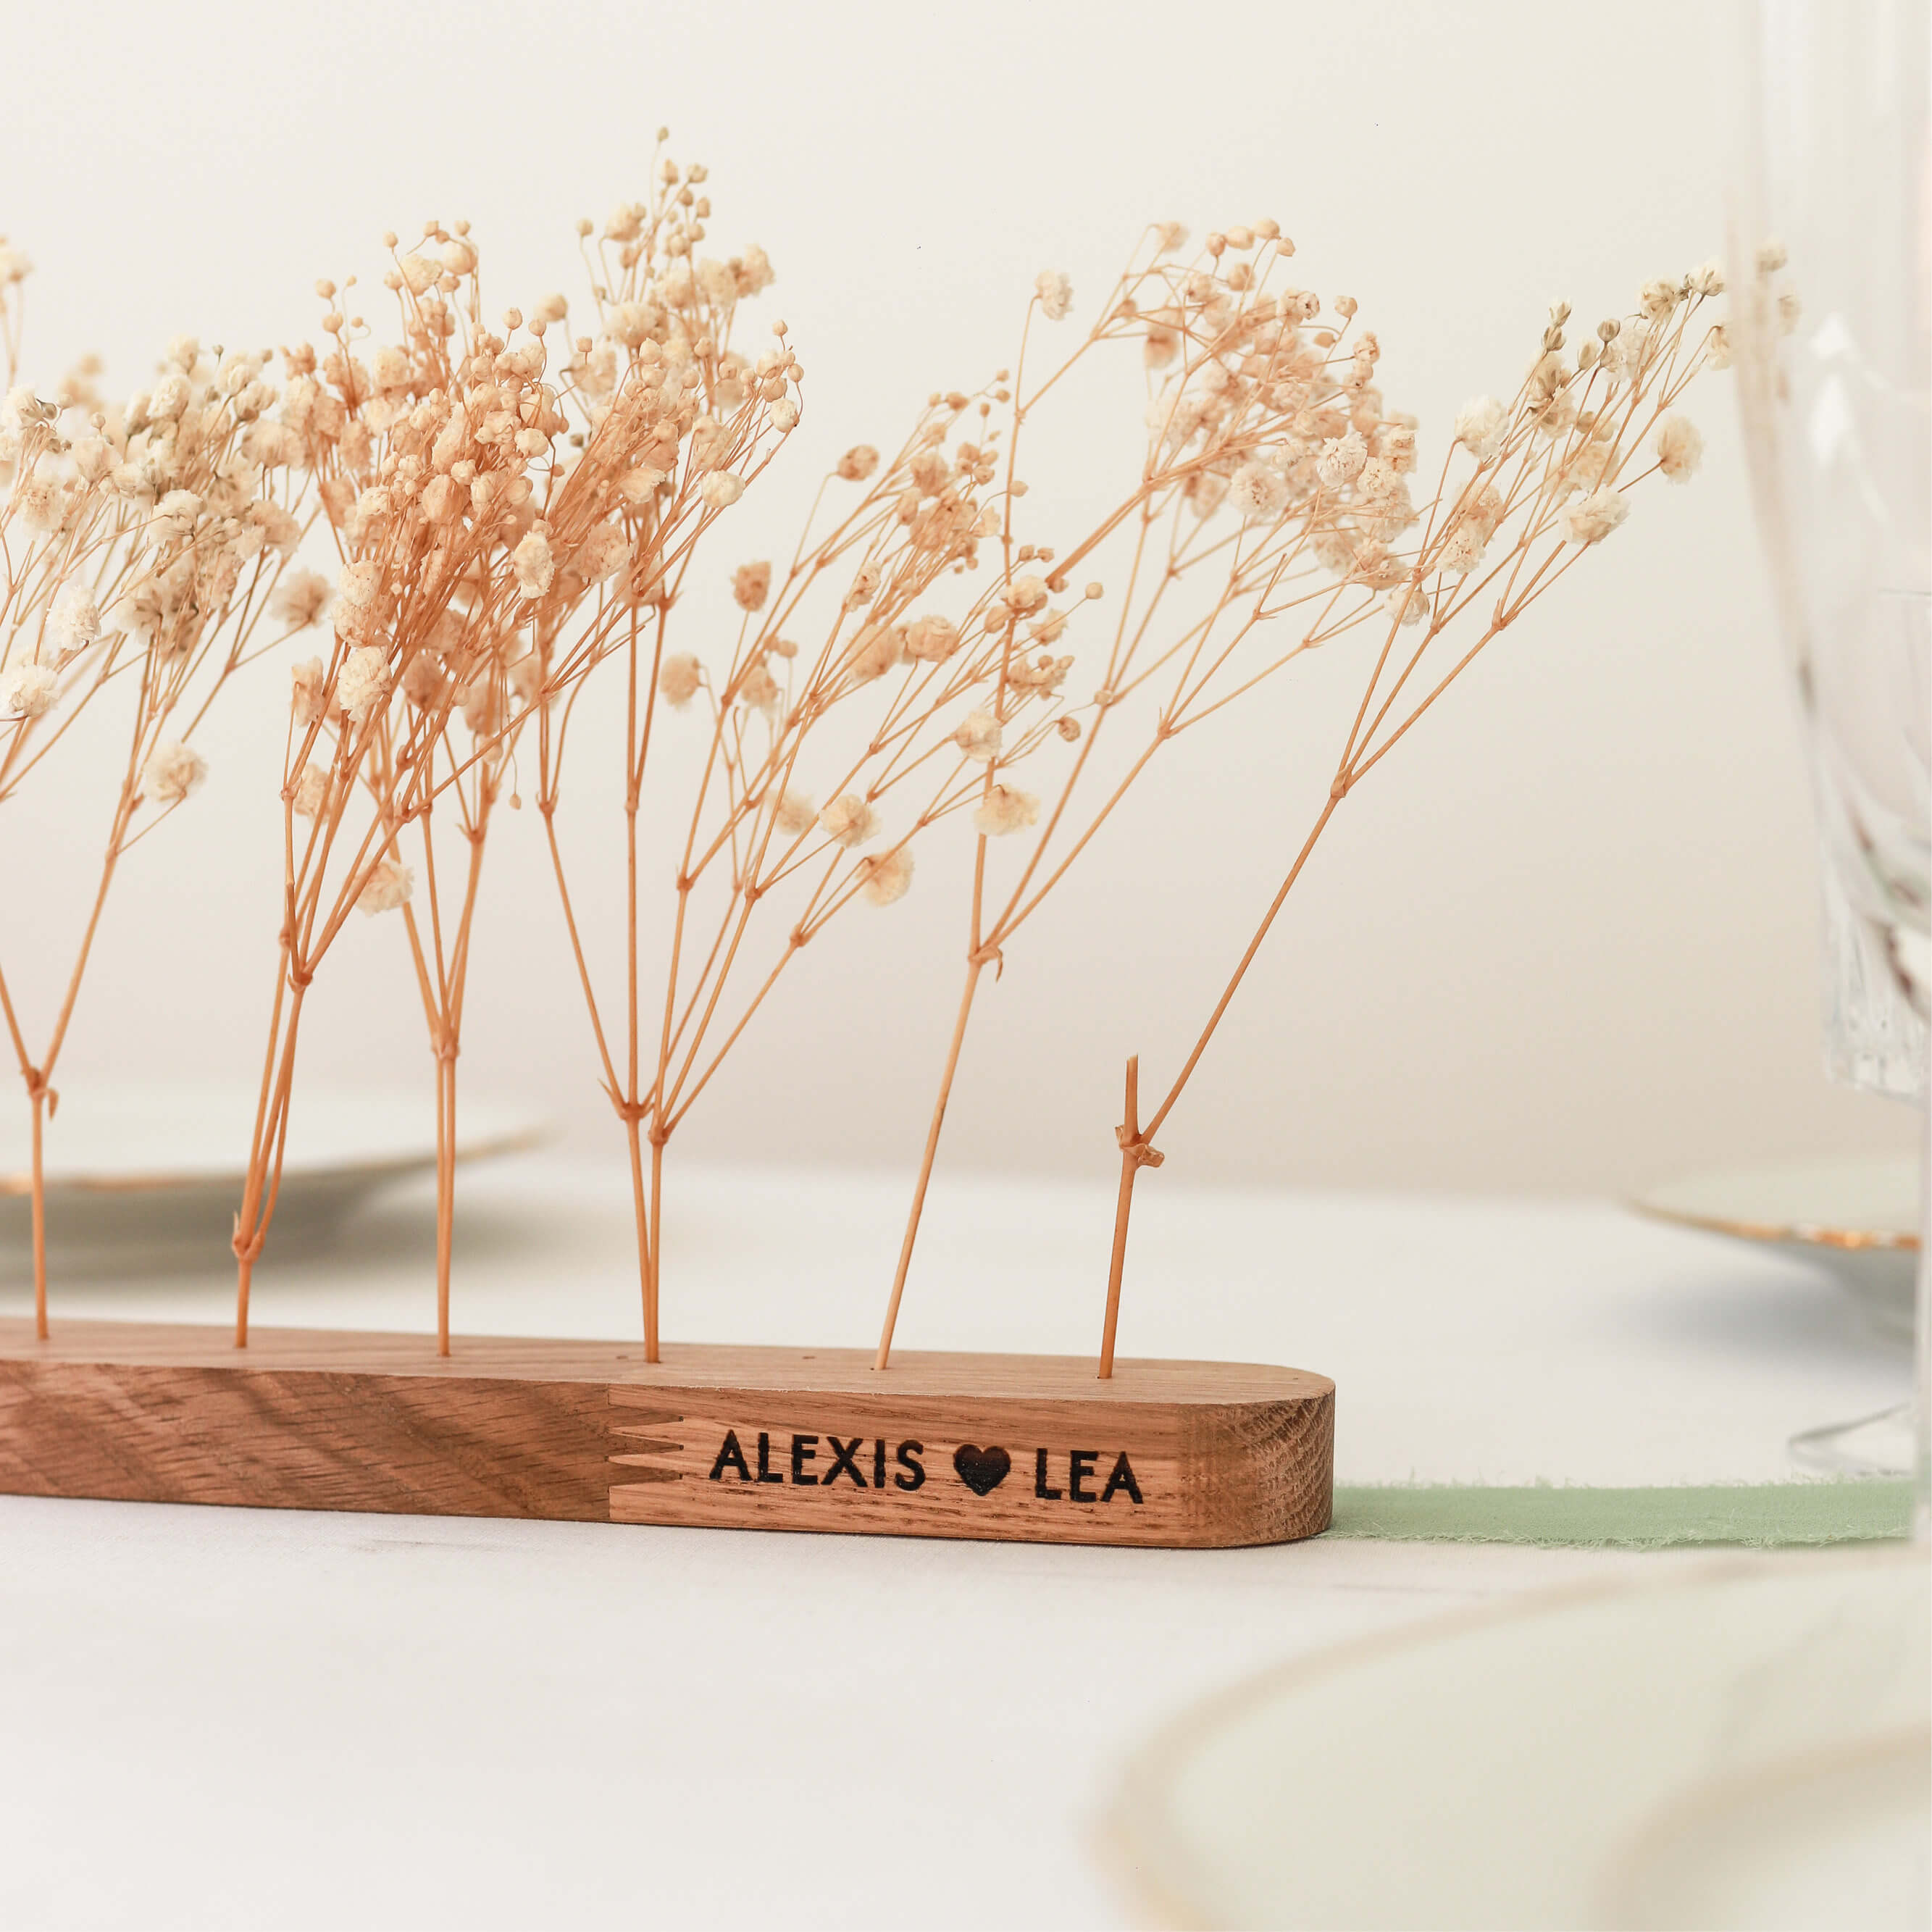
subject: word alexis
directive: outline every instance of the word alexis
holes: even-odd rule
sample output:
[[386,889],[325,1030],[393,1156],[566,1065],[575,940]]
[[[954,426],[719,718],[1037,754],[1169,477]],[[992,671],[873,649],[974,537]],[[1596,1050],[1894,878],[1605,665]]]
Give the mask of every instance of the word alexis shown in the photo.
[[[825,1437],[823,1456],[818,1435],[793,1433],[774,1467],[772,1436],[764,1431],[756,1435],[754,1470],[735,1431],[728,1430],[710,1472],[710,1480],[765,1484],[834,1486],[843,1481],[858,1489],[918,1490],[928,1481],[922,1442],[901,1440],[890,1454],[885,1438]],[[1137,1506],[1143,1502],[1142,1493],[1126,1452],[1119,1453],[1103,1482],[1099,1473],[1102,1451],[1075,1449],[1064,1453],[1064,1487],[1060,1485],[1060,1460],[1043,1447],[1035,1450],[1034,1495],[1042,1500],[1105,1504],[1123,1494]],[[1012,1469],[1012,1458],[1004,1448],[961,1444],[952,1457],[954,1473],[972,1493],[984,1497],[1004,1483]]]

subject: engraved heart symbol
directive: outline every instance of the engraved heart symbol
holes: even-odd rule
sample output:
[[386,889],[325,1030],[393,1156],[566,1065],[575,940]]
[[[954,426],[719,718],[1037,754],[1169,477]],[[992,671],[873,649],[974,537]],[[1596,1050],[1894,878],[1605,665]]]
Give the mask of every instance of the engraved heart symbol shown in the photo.
[[1011,1468],[1011,1458],[1004,1448],[995,1447],[983,1449],[968,1443],[957,1448],[952,1459],[954,1467],[961,1480],[977,1496],[985,1496],[1005,1480]]

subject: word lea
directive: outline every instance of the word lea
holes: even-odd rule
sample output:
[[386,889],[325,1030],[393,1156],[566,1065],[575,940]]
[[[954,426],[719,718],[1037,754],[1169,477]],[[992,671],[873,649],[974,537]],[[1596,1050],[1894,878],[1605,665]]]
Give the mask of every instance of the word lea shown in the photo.
[[[735,1430],[727,1430],[709,1472],[710,1481],[916,1492],[929,1479],[925,1443],[910,1438],[892,1444],[885,1438],[797,1433],[775,1439],[770,1432],[757,1432],[749,1454]],[[1100,1450],[1051,1450],[1042,1447],[1033,1451],[1033,1496],[1041,1501],[1098,1505],[1123,1500],[1133,1507],[1144,1502],[1139,1482],[1124,1450],[1109,1459]],[[1004,1448],[966,1444],[956,1449],[950,1458],[953,1477],[975,1496],[986,1497],[1004,1484],[1012,1472],[1013,1458]]]

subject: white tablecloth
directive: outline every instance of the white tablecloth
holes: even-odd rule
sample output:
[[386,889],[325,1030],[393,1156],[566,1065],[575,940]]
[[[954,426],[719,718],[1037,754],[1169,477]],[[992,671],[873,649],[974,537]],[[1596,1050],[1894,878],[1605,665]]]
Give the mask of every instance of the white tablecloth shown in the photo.
[[[11,1926],[653,1925],[1107,1925],[1129,1913],[1090,1838],[1123,1754],[1163,1716],[1253,1669],[1357,1634],[1546,1583],[1650,1574],[1699,1556],[1334,1542],[1229,1552],[1143,1552],[440,1520],[358,1518],[0,1498],[0,1922]],[[1590,1206],[1191,1193],[1144,1183],[1121,1339],[1126,1352],[1284,1360],[1336,1376],[1342,1480],[1648,1482],[1775,1479],[1790,1430],[1900,1400],[1907,1364],[1804,1269]],[[897,1243],[896,1183],[716,1173],[685,1174],[667,1237],[666,1332],[688,1339],[866,1342]],[[901,1334],[906,1345],[1082,1350],[1097,1329],[1109,1202],[1101,1191],[969,1181],[940,1188]],[[625,1334],[636,1320],[623,1178],[532,1157],[466,1172],[457,1320],[478,1331]],[[404,1190],[360,1218],[336,1252],[272,1262],[258,1278],[258,1320],[422,1328],[430,1317],[426,1195]],[[56,1312],[221,1318],[226,1284],[209,1272],[62,1286]]]

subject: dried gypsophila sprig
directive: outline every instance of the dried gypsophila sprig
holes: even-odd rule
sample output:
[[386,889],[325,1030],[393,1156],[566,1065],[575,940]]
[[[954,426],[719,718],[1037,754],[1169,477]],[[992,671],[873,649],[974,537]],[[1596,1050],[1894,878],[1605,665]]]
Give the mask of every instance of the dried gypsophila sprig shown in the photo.
[[[455,1063],[484,839],[522,730],[630,634],[710,524],[736,500],[797,412],[766,392],[786,390],[785,355],[756,373],[722,344],[736,301],[770,278],[759,250],[722,266],[685,261],[648,284],[626,263],[602,338],[580,338],[556,385],[547,382],[546,332],[568,314],[561,296],[506,315],[502,337],[482,323],[476,246],[466,229],[431,226],[425,238],[439,253],[400,255],[388,280],[404,307],[405,345],[377,351],[367,369],[348,352],[363,326],[334,309],[325,320],[335,352],[299,370],[292,392],[344,558],[334,656],[300,668],[284,797],[290,832],[285,956],[243,1214],[238,1221],[238,1336],[245,1336],[249,1277],[272,1213],[302,992],[350,909],[404,909],[438,1069],[440,1347],[448,1351]],[[454,920],[442,916],[432,808],[453,797],[470,853]],[[398,842],[409,827],[419,837],[429,915],[426,945]],[[347,866],[328,870],[345,810],[359,792],[372,808]],[[313,755],[325,736],[334,748],[326,766]],[[305,814],[311,827],[298,844],[292,821]]]
[[[448,1351],[458,1058],[476,908],[494,809],[506,792],[514,806],[514,749],[524,724],[544,697],[542,667],[527,634],[530,599],[554,574],[547,530],[535,511],[553,440],[565,426],[552,392],[536,380],[544,370],[544,333],[557,316],[540,304],[522,346],[509,340],[525,322],[519,310],[506,313],[502,338],[481,328],[478,249],[466,226],[429,224],[420,247],[402,255],[394,234],[384,237],[393,261],[384,282],[398,300],[404,341],[376,349],[367,364],[374,395],[360,411],[374,441],[368,463],[344,478],[366,487],[334,491],[332,520],[344,557],[345,634],[359,640],[343,665],[338,716],[371,717],[365,752],[343,759],[340,730],[334,734],[338,764],[351,765],[388,838],[352,897],[362,914],[401,911],[436,1071],[438,1346]],[[418,639],[414,651],[385,656],[391,576],[412,570],[417,526],[451,531],[466,522],[487,540],[448,560],[447,578],[417,599],[400,629]],[[311,760],[298,782],[322,809],[344,775]],[[436,830],[452,814],[466,853],[460,866],[439,866]],[[358,390],[353,361],[338,368],[335,391]],[[510,464],[478,463],[471,446],[506,450]],[[398,856],[406,832],[419,856],[419,872]]]
[[[698,253],[711,211],[700,164],[684,169],[661,153],[646,200],[620,204],[598,236],[587,220],[578,224],[591,273],[597,332],[578,337],[563,386],[567,404],[581,417],[581,456],[558,501],[560,516],[580,518],[616,506],[626,540],[596,592],[568,621],[560,589],[546,590],[538,606],[537,646],[545,664],[566,661],[575,672],[568,697],[539,724],[538,802],[608,1093],[627,1126],[638,1204],[640,1276],[649,1255],[637,1101],[641,1029],[638,1001],[637,850],[640,797],[661,680],[677,688],[680,674],[664,651],[669,613],[683,593],[700,540],[758,478],[779,440],[797,424],[801,370],[781,322],[772,324],[773,344],[753,361],[731,346],[740,302],[760,294],[773,278],[762,249],[718,260]],[[622,658],[626,680],[628,1083],[618,1074],[578,928],[556,819],[566,748],[585,674],[612,656]],[[655,1302],[644,1292],[647,1354],[656,1359]]]
[[50,1029],[36,1053],[0,970],[0,1008],[32,1109],[32,1220],[37,1330],[48,1334],[44,1157],[44,1127],[58,1105],[54,1079],[111,885],[122,858],[200,788],[207,766],[190,740],[230,676],[293,631],[283,574],[302,534],[286,472],[293,451],[266,414],[274,393],[261,379],[266,356],[205,357],[193,338],[177,338],[153,388],[122,407],[104,407],[92,388],[93,361],[80,364],[50,402],[16,385],[0,407],[0,810],[8,806],[86,710],[111,697],[124,705],[124,751],[102,770],[114,782],[107,835],[89,910]]
[[[1694,469],[1702,444],[1692,425],[1665,413],[1700,362],[1722,358],[1722,335],[1689,328],[1696,306],[1718,286],[1714,269],[1646,287],[1640,316],[1606,325],[1569,372],[1559,356],[1568,309],[1553,313],[1535,362],[1512,405],[1484,400],[1465,410],[1457,437],[1478,455],[1477,474],[1450,492],[1448,471],[1425,518],[1411,502],[1415,420],[1386,412],[1370,382],[1379,350],[1372,334],[1346,340],[1356,304],[1338,298],[1332,324],[1306,292],[1269,286],[1293,247],[1271,221],[1209,236],[1201,259],[1184,269],[1162,260],[1180,238],[1172,228],[1152,231],[1154,260],[1122,278],[1093,331],[1030,395],[1019,391],[1010,460],[1028,410],[1100,342],[1137,335],[1148,368],[1166,371],[1148,406],[1150,451],[1138,487],[1063,556],[1049,588],[1106,544],[1131,548],[1126,584],[1092,722],[1008,899],[982,921],[984,862],[976,871],[967,977],[877,1358],[885,1366],[943,1118],[980,976],[1060,878],[1163,744],[1252,691],[1289,662],[1358,628],[1387,634],[1334,794],[1336,801],[1494,634],[1561,572],[1549,556],[1526,579],[1522,560],[1546,538],[1581,548],[1599,542],[1622,521],[1638,443],[1654,430],[1654,470],[1681,482]],[[1160,677],[1160,698],[1144,748],[1095,812],[1076,819],[1068,806],[1106,726],[1123,703]],[[1396,708],[1431,642],[1489,588],[1507,580],[1493,624],[1412,714]],[[1132,1116],[1123,1130],[1122,1233],[1133,1171],[1158,1159],[1150,1140],[1173,1096],[1143,1132]],[[1005,794],[980,821],[989,836],[1029,829],[1039,811]],[[1059,320],[1072,306],[1064,278],[1048,274],[1036,286],[1036,312]],[[1173,592],[1192,572],[1208,579],[1196,613],[1177,614]],[[1284,648],[1263,627],[1291,616],[1298,628]],[[999,784],[996,759],[987,769],[989,808]],[[1417,647],[1397,654],[1394,640],[1412,634]]]
[[[291,375],[282,420],[304,448],[340,566],[334,596],[317,579],[312,597],[333,619],[331,652],[295,665],[283,784],[284,880],[280,956],[261,1093],[235,1239],[238,1262],[237,1342],[246,1340],[249,1280],[274,1214],[291,1099],[301,1015],[308,987],[352,910],[374,914],[407,905],[413,880],[396,854],[404,829],[422,818],[454,778],[436,755],[464,713],[470,685],[485,679],[487,645],[450,622],[461,584],[478,593],[486,611],[506,598],[507,548],[524,534],[515,518],[530,494],[514,437],[500,455],[458,480],[421,458],[459,412],[448,400],[457,365],[503,350],[477,322],[473,244],[437,230],[429,239],[448,252],[433,265],[419,252],[406,259],[420,279],[406,348],[383,347],[365,364],[353,354],[365,325],[332,308],[323,320],[334,348],[322,358],[307,346],[287,353]],[[440,1171],[447,1153],[441,1071],[438,1086]],[[456,764],[459,773],[484,761],[488,749]],[[424,668],[435,668],[434,689],[424,688]],[[404,686],[422,701],[403,704]]]
[[[1635,315],[1606,319],[1566,362],[1567,302],[1552,304],[1538,356],[1510,404],[1481,398],[1463,410],[1420,538],[1396,551],[1404,569],[1378,612],[1360,617],[1380,646],[1322,808],[1174,1083],[1145,1124],[1138,1117],[1137,1056],[1128,1060],[1124,1122],[1115,1132],[1122,1161],[1100,1352],[1100,1375],[1112,1373],[1132,1192],[1141,1168],[1162,1162],[1153,1138],[1177,1103],[1330,818],[1364,776],[1400,741],[1495,638],[1627,518],[1630,490],[1652,476],[1686,483],[1702,459],[1702,436],[1674,406],[1699,372],[1730,364],[1725,326],[1703,319],[1703,303],[1723,292],[1721,271],[1710,263],[1684,276],[1644,284]],[[1438,652],[1436,639],[1460,620],[1454,643]],[[1456,479],[1450,466],[1460,454],[1474,469]]]
[[[332,306],[322,320],[331,350],[293,350],[283,423],[302,443],[339,562],[329,654],[296,665],[285,752],[284,908],[275,994],[243,1202],[237,1216],[238,1341],[246,1340],[249,1281],[274,1210],[306,990],[350,915],[407,908],[413,875],[398,856],[399,838],[466,775],[489,770],[499,680],[507,678],[500,612],[523,608],[510,556],[529,530],[530,438],[547,448],[541,350],[514,351],[482,325],[474,243],[432,224],[423,249],[399,259],[391,282],[403,299],[404,340],[358,358],[368,326]],[[511,388],[510,433],[473,438],[467,398],[486,388],[497,402]],[[449,1151],[441,1065],[438,1080],[440,1199]],[[458,752],[453,734],[468,716],[482,741]],[[446,989],[451,976],[436,923],[437,968]],[[463,953],[480,840],[461,922]],[[339,291],[324,281],[317,292],[332,304]]]

